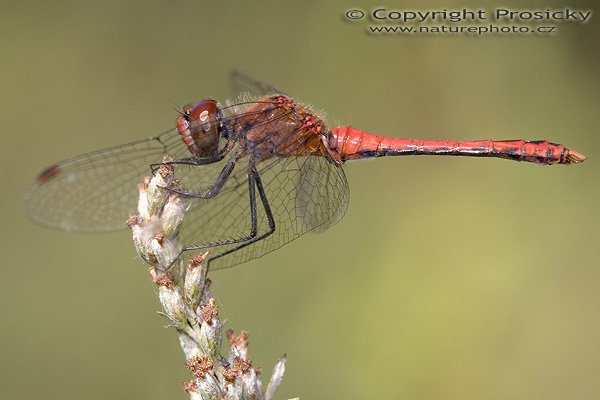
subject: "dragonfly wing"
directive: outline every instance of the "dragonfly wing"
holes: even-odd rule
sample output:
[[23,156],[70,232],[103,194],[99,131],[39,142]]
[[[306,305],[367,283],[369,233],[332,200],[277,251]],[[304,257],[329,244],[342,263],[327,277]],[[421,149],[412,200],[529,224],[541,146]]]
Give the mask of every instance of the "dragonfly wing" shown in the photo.
[[257,80],[237,70],[232,70],[230,77],[230,81],[232,94],[234,97],[244,93],[259,97],[278,94],[284,94],[284,93],[265,82]]
[[[346,178],[341,168],[321,157],[311,156],[307,157],[273,158],[264,161],[256,165],[275,221],[275,232],[270,236],[217,259],[211,262],[211,269],[218,269],[230,267],[258,257],[277,249],[307,232],[317,230],[321,230],[336,223],[343,215],[347,207],[348,199],[348,190]],[[248,159],[242,158],[227,181],[222,191],[215,198],[197,201],[187,215],[181,229],[182,242],[190,246],[204,246],[222,240],[241,238],[249,234],[251,229],[251,212],[248,187]],[[257,190],[256,195],[258,235],[268,232],[269,226],[267,215]],[[212,256],[237,247],[240,243],[216,246],[210,249]]]
[[323,157],[311,156],[301,167],[301,172],[296,199],[296,211],[298,215],[298,221],[302,223],[304,231],[321,232],[338,222],[346,212],[349,200],[349,192],[348,183],[342,168]]
[[168,154],[172,157],[182,157],[186,150],[177,133],[172,130],[158,136],[85,154],[64,160],[49,167],[40,173],[26,195],[26,203],[27,213],[34,222],[53,228],[67,231],[90,232],[100,232],[126,228],[125,222],[128,216],[136,212],[138,197],[137,184],[143,181],[143,177],[151,175],[150,164],[161,162],[164,155]]

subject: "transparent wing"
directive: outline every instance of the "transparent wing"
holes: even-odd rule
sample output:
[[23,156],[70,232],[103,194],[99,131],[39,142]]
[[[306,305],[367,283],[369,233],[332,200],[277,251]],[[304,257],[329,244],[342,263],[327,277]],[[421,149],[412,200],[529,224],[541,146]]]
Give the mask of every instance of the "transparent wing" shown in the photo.
[[[307,232],[324,229],[338,222],[346,212],[348,201],[348,186],[346,178],[341,167],[320,156],[275,158],[258,163],[257,167],[275,222],[275,231],[272,235],[211,262],[211,269],[227,268],[261,256],[278,248]],[[186,216],[180,233],[182,242],[189,246],[209,245],[218,241],[243,237],[249,234],[251,227],[251,216],[248,183],[248,158],[241,158],[227,181],[222,192],[214,198],[194,201],[193,207]],[[267,232],[269,228],[267,214],[257,191],[256,200],[258,215],[258,235]],[[211,256],[215,256],[240,244],[231,244],[210,248]]]
[[[98,232],[115,230],[124,228],[127,217],[136,212],[138,195],[137,184],[142,182],[145,176],[151,175],[150,165],[161,162],[165,154],[173,159],[190,158],[190,153],[174,128],[157,136],[84,154],[61,161],[43,170],[37,177],[26,196],[26,206],[29,217],[38,224],[61,230],[83,232]],[[188,179],[196,188],[209,186],[213,177],[209,171],[219,169],[218,165],[206,165],[198,172],[191,174],[194,180]],[[230,119],[234,121],[244,115],[244,111],[257,102],[246,102],[224,108],[226,116],[223,121],[231,126]]]
[[57,229],[69,231],[90,232],[110,231],[125,228],[125,221],[129,215],[136,213],[138,195],[137,184],[143,181],[143,177],[151,174],[149,164],[161,162],[163,155],[168,154],[174,158],[183,157],[188,152],[176,131],[170,130],[158,136],[81,155],[61,161],[49,167],[40,173],[26,195],[26,206],[28,214],[33,221],[42,225]]
[[301,167],[296,198],[296,208],[299,220],[303,225],[304,231],[321,232],[338,222],[346,212],[349,200],[349,192],[347,180],[341,167],[332,163],[321,157],[310,157]]
[[231,94],[235,97],[244,93],[259,97],[278,94],[285,94],[285,93],[275,88],[268,83],[257,80],[237,70],[233,70],[230,75]]

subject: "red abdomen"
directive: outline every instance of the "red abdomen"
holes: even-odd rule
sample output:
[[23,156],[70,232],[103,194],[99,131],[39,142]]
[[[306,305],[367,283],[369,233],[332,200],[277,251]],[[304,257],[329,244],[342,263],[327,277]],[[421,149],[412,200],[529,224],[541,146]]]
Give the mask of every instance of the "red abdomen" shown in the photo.
[[347,126],[333,129],[328,139],[328,146],[332,153],[338,156],[340,161],[385,156],[422,155],[441,155],[487,157],[495,157],[541,164],[567,164],[585,161],[585,156],[558,144],[545,141],[507,140],[495,141],[491,140],[469,141],[436,141],[390,138],[372,134]]

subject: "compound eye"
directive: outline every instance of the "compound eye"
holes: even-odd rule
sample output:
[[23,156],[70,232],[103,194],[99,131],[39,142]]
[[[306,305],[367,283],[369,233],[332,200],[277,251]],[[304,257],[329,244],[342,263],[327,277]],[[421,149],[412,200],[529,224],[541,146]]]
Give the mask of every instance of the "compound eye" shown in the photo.
[[217,105],[216,101],[208,99],[201,101],[192,107],[189,111],[189,121],[198,121],[203,124],[209,121],[214,121],[216,118],[217,109]]
[[184,110],[187,125],[186,128],[190,130],[186,132],[193,143],[191,150],[193,154],[199,157],[205,157],[217,153],[220,136],[220,111],[216,101],[208,99],[201,101],[193,106]]

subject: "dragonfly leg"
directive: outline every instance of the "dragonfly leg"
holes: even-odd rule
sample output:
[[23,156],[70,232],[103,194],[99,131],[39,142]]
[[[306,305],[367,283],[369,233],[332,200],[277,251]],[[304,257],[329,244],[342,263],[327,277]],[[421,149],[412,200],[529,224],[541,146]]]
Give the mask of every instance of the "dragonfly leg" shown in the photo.
[[[251,228],[249,234],[239,238],[226,240],[195,246],[186,247],[183,251],[196,250],[239,243],[239,245],[225,251],[209,258],[208,260],[209,266],[211,261],[219,258],[241,249],[251,244],[270,236],[275,230],[275,222],[262,182],[258,173],[255,168],[252,168],[248,175],[248,186],[251,216]],[[257,210],[256,193],[257,189],[267,217],[269,227],[268,231],[262,234],[258,235],[258,225]]]
[[[210,267],[210,262],[244,248],[265,238],[272,235],[275,230],[275,219],[268,200],[259,175],[255,168],[250,174],[254,176],[254,180],[262,204],[269,223],[269,230],[262,234],[256,236],[256,226],[253,226],[254,236],[249,238],[235,247],[218,254],[208,259],[208,267]],[[254,198],[254,209],[256,214],[256,197]],[[254,217],[256,222],[256,215]]]
[[225,152],[220,152],[212,156],[199,158],[200,157],[192,157],[175,160],[160,163],[156,163],[150,164],[150,168],[153,175],[156,173],[160,166],[164,164],[169,165],[193,165],[193,166],[210,164],[221,161],[225,157]]
[[219,174],[219,175],[213,184],[205,192],[201,193],[195,193],[186,191],[181,189],[170,187],[164,187],[172,193],[176,193],[186,198],[193,198],[208,199],[216,196],[222,189],[228,178],[232,172],[235,166],[236,159],[233,158],[228,161]]
[[253,174],[249,172],[248,178],[250,207],[251,227],[249,234],[243,236],[238,238],[218,241],[184,248],[183,251],[196,250],[243,242],[253,239],[257,235],[258,227],[257,217],[256,196],[255,178]]

